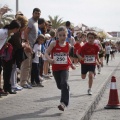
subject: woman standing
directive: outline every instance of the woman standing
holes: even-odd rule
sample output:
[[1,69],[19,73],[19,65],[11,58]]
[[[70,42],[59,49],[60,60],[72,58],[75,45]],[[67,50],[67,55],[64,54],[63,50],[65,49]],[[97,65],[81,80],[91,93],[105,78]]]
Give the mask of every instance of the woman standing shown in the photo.
[[[2,29],[0,29],[0,41],[6,41],[3,43],[5,43],[4,45],[8,50],[7,46],[8,47],[9,44],[10,45],[11,49],[11,53],[12,51],[12,47],[10,43],[9,42],[9,38],[10,40],[11,35],[17,32],[18,32],[19,28],[20,28],[20,24],[17,20],[13,20],[9,25],[7,25]],[[6,61],[5,59],[2,59],[3,69],[3,79],[4,81],[3,88],[5,92],[9,92],[11,94],[16,94],[16,92],[12,90],[11,89],[11,85],[10,81],[12,66],[12,59]],[[6,46],[5,44],[8,44]],[[9,50],[8,52],[10,52]]]

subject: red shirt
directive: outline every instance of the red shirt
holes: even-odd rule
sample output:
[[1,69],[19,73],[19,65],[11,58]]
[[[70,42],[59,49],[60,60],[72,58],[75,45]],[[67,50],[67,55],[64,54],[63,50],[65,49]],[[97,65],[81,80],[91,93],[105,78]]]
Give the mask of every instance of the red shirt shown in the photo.
[[74,46],[74,54],[76,54],[76,53],[81,47],[80,43],[76,43]]
[[78,52],[85,60],[84,61],[80,61],[82,65],[83,64],[95,65],[96,64],[96,60],[99,50],[99,49],[98,45],[94,44],[90,45],[92,44],[86,43],[85,43]]
[[54,62],[56,63],[52,64],[52,70],[55,71],[64,70],[68,70],[70,65],[69,52],[69,44],[67,41],[66,44],[64,47],[62,47],[59,45],[59,41],[57,39],[56,44],[56,46],[52,49],[51,54],[52,58],[56,61]]

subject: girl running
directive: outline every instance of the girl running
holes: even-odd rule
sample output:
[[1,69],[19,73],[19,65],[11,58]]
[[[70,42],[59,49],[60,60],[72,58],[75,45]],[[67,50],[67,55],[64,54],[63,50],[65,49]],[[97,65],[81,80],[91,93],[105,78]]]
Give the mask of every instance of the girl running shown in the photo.
[[[58,107],[59,110],[64,111],[65,107],[67,107],[69,103],[69,87],[68,83],[69,71],[69,67],[71,64],[71,62],[69,56],[69,52],[70,46],[68,42],[66,42],[67,35],[67,31],[66,27],[62,26],[60,26],[57,31],[58,39],[58,40],[52,42],[48,48],[45,53],[45,55],[49,62],[50,63],[52,64],[52,69],[54,78],[56,82],[58,89],[62,90],[61,91],[61,96],[60,105]],[[49,53],[51,53],[51,57],[50,58]]]

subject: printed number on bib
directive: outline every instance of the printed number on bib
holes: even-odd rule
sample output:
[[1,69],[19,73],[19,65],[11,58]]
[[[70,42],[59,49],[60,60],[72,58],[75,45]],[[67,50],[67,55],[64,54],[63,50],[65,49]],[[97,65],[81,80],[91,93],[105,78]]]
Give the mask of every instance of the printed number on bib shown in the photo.
[[85,55],[84,59],[85,57],[84,63],[95,63],[95,56],[93,55]]
[[53,58],[55,62],[55,64],[67,64],[67,54],[65,53],[54,53],[53,56]]

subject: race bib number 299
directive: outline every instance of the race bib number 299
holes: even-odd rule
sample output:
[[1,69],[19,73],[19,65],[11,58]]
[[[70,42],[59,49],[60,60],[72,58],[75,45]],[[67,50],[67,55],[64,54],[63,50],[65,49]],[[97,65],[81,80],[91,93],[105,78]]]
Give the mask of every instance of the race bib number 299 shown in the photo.
[[60,52],[62,53],[55,53],[53,54],[53,58],[55,62],[55,64],[67,64],[67,55],[68,54],[64,53]]

